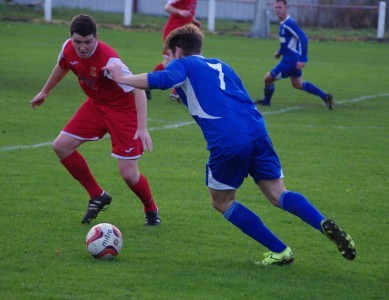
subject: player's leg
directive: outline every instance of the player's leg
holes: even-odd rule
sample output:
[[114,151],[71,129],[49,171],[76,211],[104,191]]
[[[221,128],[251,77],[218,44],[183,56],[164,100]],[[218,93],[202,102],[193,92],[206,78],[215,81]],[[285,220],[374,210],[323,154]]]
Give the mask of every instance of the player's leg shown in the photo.
[[77,151],[78,146],[84,143],[85,141],[77,139],[63,132],[54,140],[53,147],[62,164],[74,178],[80,182],[80,183],[85,189],[89,193],[90,199],[101,195],[103,191],[94,178],[86,161],[82,155]]
[[86,161],[83,157],[77,150],[79,146],[88,141],[95,141],[103,137],[107,131],[101,121],[102,117],[96,109],[91,99],[87,99],[80,107],[55,140],[53,146],[55,152],[64,166],[75,179],[79,181],[89,194],[91,199],[100,196],[103,192],[102,188],[98,185],[93,176]]
[[231,223],[240,229],[244,233],[258,242],[273,252],[282,252],[288,247],[270,231],[262,221],[259,216],[235,199],[235,190],[217,190],[209,188],[212,206],[217,210]]
[[306,81],[303,81],[301,74],[301,70],[299,74],[295,74],[295,75],[290,77],[291,83],[294,88],[302,90],[317,96],[321,98],[324,102],[330,111],[334,109],[333,95],[329,94],[328,94],[323,91],[318,87],[310,82]]
[[271,74],[271,72],[270,72],[266,74],[264,78],[264,86],[265,84],[264,91],[264,98],[263,98],[254,102],[257,104],[263,106],[269,106],[271,105],[271,101],[275,88],[274,82],[276,81],[276,78],[273,78]]
[[100,210],[105,210],[104,207],[109,205],[112,200],[111,196],[102,189],[96,181],[90,170],[86,161],[82,155],[76,150],[78,146],[85,142],[77,139],[62,132],[55,140],[53,144],[54,149],[60,159],[60,161],[72,176],[83,186],[90,196],[87,211],[81,222],[84,223],[89,223],[92,219],[96,218]]
[[154,201],[150,187],[147,180],[145,176],[139,172],[138,167],[138,159],[118,159],[118,165],[120,173],[123,179],[127,185],[141,201],[144,207],[144,211],[146,216],[145,226],[159,226],[161,222],[157,207]]
[[333,220],[327,219],[325,217],[305,196],[297,192],[289,191],[285,189],[282,179],[276,180],[266,180],[258,182],[258,186],[271,203],[296,216],[312,227],[320,231],[336,244],[341,255],[350,260],[354,259],[356,255],[356,251],[355,244],[351,237],[336,224]]
[[275,89],[275,81],[279,80],[280,79],[286,78],[290,76],[289,74],[291,69],[291,65],[287,63],[283,62],[280,62],[279,64],[268,73],[265,75],[264,80],[264,98],[261,100],[256,101],[255,103],[264,106],[270,106],[271,104],[272,97],[274,93]]
[[287,191],[283,181],[283,174],[280,160],[274,149],[269,135],[255,141],[255,147],[250,170],[250,174],[259,188],[267,199],[275,206],[283,209],[297,216],[316,229],[321,230],[320,224],[325,218],[304,196],[298,193]]
[[298,217],[314,228],[320,231],[336,243],[341,254],[348,259],[353,259],[355,256],[355,245],[350,236],[343,231],[331,220],[326,219],[322,213],[303,195],[299,193],[286,190],[282,177],[283,177],[279,159],[268,137],[265,137],[256,141],[256,151],[257,155],[253,158],[252,166],[250,170],[250,174],[254,179],[261,191],[272,204]]
[[275,206],[283,209],[299,217],[305,222],[316,229],[321,231],[321,223],[325,218],[318,209],[313,206],[302,194],[295,192],[287,191],[285,187],[282,179],[268,180],[260,180],[257,184],[262,192],[271,203]]
[[146,216],[146,225],[156,226],[160,225],[160,219],[157,207],[153,199],[151,190],[146,177],[139,172],[138,167],[138,162],[144,151],[140,138],[134,139],[138,125],[136,116],[137,112],[130,107],[124,107],[120,110],[114,109],[108,106],[104,108],[104,117],[111,137],[112,149],[112,156],[117,159],[119,169],[121,176],[127,185],[143,203]]
[[84,158],[77,150],[78,147],[87,141],[97,140],[105,135],[106,130],[101,123],[100,116],[96,110],[92,101],[89,99],[85,101],[55,140],[53,144],[53,147],[62,164],[75,179],[83,186],[90,196],[87,212],[81,222],[84,223],[89,223],[92,219],[96,218],[100,210],[104,210],[104,207],[109,205],[112,199],[100,186],[96,181],[90,170],[89,166]]
[[245,145],[247,146],[237,147],[223,151],[217,151],[211,150],[211,155],[207,164],[206,181],[210,193],[212,206],[218,211],[231,223],[237,227],[244,233],[256,241],[275,253],[285,253],[281,256],[274,257],[262,264],[266,265],[271,264],[285,264],[293,262],[293,256],[290,249],[267,228],[258,215],[236,200],[236,190],[242,183],[247,174],[248,163],[252,145]]

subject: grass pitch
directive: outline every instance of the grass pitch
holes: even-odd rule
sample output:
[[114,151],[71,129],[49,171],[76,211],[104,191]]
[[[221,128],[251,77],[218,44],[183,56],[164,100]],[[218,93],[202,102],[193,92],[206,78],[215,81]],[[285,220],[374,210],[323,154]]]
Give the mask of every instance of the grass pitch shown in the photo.
[[[265,116],[270,134],[283,164],[286,185],[290,189],[302,192],[328,217],[335,217],[340,226],[352,235],[357,245],[356,261],[346,261],[326,238],[293,216],[270,206],[249,178],[236,195],[239,200],[261,216],[264,222],[294,250],[295,265],[284,267],[260,268],[254,264],[266,250],[244,235],[210,207],[204,176],[204,165],[208,156],[201,133],[183,106],[168,100],[168,91],[153,91],[153,100],[149,102],[149,129],[156,147],[152,154],[146,153],[140,162],[140,169],[149,179],[163,222],[161,228],[144,228],[142,205],[126,187],[118,172],[116,161],[110,157],[110,140],[106,139],[85,145],[79,150],[87,159],[98,181],[114,198],[111,208],[88,226],[79,225],[88,201],[88,196],[59,163],[49,145],[85,97],[71,73],[54,89],[44,105],[33,112],[28,103],[42,87],[56,61],[57,55],[68,34],[68,26],[0,22],[1,49],[0,54],[0,115],[1,201],[0,220],[2,243],[0,259],[0,299],[336,299],[386,299],[388,292],[388,208],[389,80],[388,44],[355,42],[345,43],[311,41],[309,52],[310,62],[304,70],[304,77],[335,96],[336,110],[329,112],[315,96],[292,89],[288,80],[277,82],[272,107],[260,108]],[[276,62],[271,56],[278,47],[277,40],[257,40],[240,37],[206,35],[204,55],[219,57],[233,66],[240,75],[253,98],[262,97],[262,77]],[[137,32],[100,29],[100,39],[114,46],[134,73],[151,70],[161,59],[161,37],[159,32]],[[118,257],[112,261],[97,261],[89,255],[85,246],[86,232],[97,222],[114,223],[123,233],[124,245]]]

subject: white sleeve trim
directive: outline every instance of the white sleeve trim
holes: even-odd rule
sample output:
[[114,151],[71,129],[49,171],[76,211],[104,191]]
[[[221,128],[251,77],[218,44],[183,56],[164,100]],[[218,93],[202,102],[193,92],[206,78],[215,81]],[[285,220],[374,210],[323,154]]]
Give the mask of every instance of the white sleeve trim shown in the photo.
[[[129,76],[127,75],[132,75],[132,73],[126,65],[122,62],[120,58],[111,57],[108,61],[106,65],[108,66],[112,64],[117,64],[121,65],[121,68],[124,74],[124,75]],[[126,93],[131,92],[135,88],[130,86],[118,83],[118,84]],[[110,79],[112,79],[112,77],[105,69],[104,74],[104,76]]]
[[57,63],[60,63],[58,62],[62,59],[65,46],[66,46],[69,41],[71,42],[69,38],[68,40],[65,41],[62,47],[57,59]]

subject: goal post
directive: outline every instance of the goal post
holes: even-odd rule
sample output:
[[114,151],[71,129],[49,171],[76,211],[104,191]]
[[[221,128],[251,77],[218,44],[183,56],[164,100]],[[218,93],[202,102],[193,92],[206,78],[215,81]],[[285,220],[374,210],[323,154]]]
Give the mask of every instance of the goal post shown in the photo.
[[124,0],[124,21],[123,25],[127,27],[131,25],[132,21],[133,4],[133,0]]
[[377,31],[377,38],[380,40],[382,40],[384,36],[385,27],[386,9],[386,1],[380,1],[379,4],[378,18]]
[[44,3],[44,20],[47,22],[51,22],[52,20],[52,0],[45,0]]
[[270,28],[269,22],[270,24],[270,22],[267,9],[266,6],[267,5],[266,0],[256,0],[254,17],[253,18],[250,36],[257,38],[267,38],[269,34]]

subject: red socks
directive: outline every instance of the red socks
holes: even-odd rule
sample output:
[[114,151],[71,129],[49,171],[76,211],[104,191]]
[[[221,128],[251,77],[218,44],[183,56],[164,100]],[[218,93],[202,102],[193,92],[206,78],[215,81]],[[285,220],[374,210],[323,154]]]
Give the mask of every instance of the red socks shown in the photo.
[[[68,171],[75,179],[79,181],[89,194],[90,198],[93,198],[101,195],[102,191],[103,191],[94,178],[90,170],[86,161],[80,153],[76,150],[68,156],[60,161]],[[144,206],[144,211],[157,211],[158,209],[154,202],[150,188],[147,179],[140,173],[140,178],[136,184],[129,187],[137,196],[142,202]]]
[[75,179],[79,181],[89,194],[90,198],[93,198],[101,195],[102,189],[95,180],[88,166],[86,161],[80,153],[76,150],[68,156],[60,161],[68,171]]
[[141,173],[138,181],[135,185],[131,186],[130,187],[130,188],[138,197],[142,202],[144,206],[144,210],[145,212],[150,211],[157,211],[158,209],[155,203],[154,202],[148,182],[146,178]]

